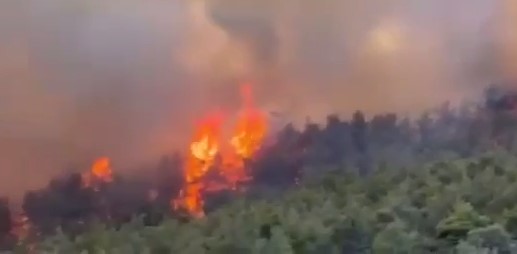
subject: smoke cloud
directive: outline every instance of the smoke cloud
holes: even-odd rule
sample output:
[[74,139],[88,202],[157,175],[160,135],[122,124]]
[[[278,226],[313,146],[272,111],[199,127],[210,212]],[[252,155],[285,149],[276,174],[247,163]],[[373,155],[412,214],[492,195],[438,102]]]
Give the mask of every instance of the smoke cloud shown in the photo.
[[498,78],[501,68],[497,53],[497,15],[501,8],[489,0],[434,1],[418,0],[367,0],[363,1],[331,0],[324,1],[302,0],[273,1],[243,0],[142,1],[138,0],[7,0],[0,3],[0,155],[0,194],[16,195],[25,190],[40,187],[53,175],[64,170],[84,170],[93,157],[105,155],[113,158],[115,170],[154,160],[160,155],[184,146],[194,120],[205,112],[219,109],[232,114],[239,108],[238,83],[249,81],[254,82],[257,99],[264,109],[281,111],[292,120],[300,120],[307,116],[317,119],[329,113],[347,114],[359,108],[369,113],[391,111],[412,114],[447,100],[458,101],[475,94],[486,84]]

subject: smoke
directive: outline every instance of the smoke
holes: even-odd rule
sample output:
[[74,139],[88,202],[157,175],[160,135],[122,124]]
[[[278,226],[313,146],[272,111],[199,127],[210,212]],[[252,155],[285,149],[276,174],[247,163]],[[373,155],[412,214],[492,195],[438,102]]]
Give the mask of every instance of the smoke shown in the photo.
[[40,187],[52,175],[64,170],[84,170],[94,157],[105,155],[113,158],[115,170],[130,167],[181,147],[188,140],[193,121],[204,112],[221,109],[231,114],[238,108],[238,83],[245,81],[254,82],[258,100],[263,108],[282,111],[295,121],[308,116],[317,119],[329,113],[348,114],[358,108],[370,113],[389,111],[415,113],[448,99],[458,101],[474,94],[485,84],[499,76],[498,60],[495,54],[494,15],[498,7],[490,0],[433,1],[417,0],[316,1],[310,0],[267,1],[249,0],[144,1],[138,0],[7,0],[0,3],[0,156],[0,193],[15,194],[23,190]]
[[391,110],[400,112],[417,111],[449,98],[455,100],[467,95],[494,78],[498,74],[492,44],[495,35],[492,28],[495,4],[485,0],[469,1],[432,1],[409,1],[405,0],[383,1],[343,1],[333,0],[323,3],[306,0],[288,1],[217,0],[207,1],[208,11],[214,22],[225,30],[231,39],[244,44],[251,56],[251,71],[261,82],[262,93],[272,103],[282,103],[281,109],[292,109],[293,113],[321,115],[329,111],[344,111],[348,114],[357,107],[372,112]]

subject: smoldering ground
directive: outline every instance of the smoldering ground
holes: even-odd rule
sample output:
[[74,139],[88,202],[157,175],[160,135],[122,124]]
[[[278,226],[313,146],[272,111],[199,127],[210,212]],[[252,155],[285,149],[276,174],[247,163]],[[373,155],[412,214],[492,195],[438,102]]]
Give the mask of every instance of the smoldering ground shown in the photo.
[[359,108],[369,112],[389,111],[415,113],[447,100],[458,102],[475,94],[486,84],[498,78],[501,70],[496,31],[500,6],[490,0],[448,1],[371,0],[363,1],[341,0],[315,1],[311,0],[263,1],[253,0],[198,0],[186,1],[96,0],[92,1],[68,0],[8,0],[0,2],[0,85],[0,193],[12,195],[24,190],[39,187],[53,175],[64,170],[84,170],[94,156],[105,155],[113,158],[115,170],[128,168],[182,147],[186,143],[193,121],[205,112],[220,109],[231,114],[238,109],[238,83],[248,81],[254,82],[258,103],[265,109],[282,111],[292,121],[309,116],[317,119],[331,112],[347,114]]

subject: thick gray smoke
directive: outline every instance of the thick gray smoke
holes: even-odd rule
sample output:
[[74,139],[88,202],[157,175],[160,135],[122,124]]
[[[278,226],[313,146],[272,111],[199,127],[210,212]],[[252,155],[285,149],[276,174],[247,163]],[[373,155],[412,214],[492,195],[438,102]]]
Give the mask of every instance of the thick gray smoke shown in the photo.
[[435,0],[328,0],[324,1],[304,0],[194,0],[190,1],[96,0],[3,0],[0,7],[0,194],[16,194],[25,189],[40,187],[52,175],[66,169],[83,170],[94,156],[107,155],[113,158],[115,167],[124,168],[159,156],[183,145],[194,120],[205,112],[219,108],[233,113],[238,107],[238,82],[253,81],[258,99],[263,108],[283,111],[293,119],[302,119],[306,116],[317,118],[329,113],[348,113],[359,108],[368,112],[391,111],[414,113],[449,99],[457,101],[476,93],[481,86],[498,77],[500,68],[496,52],[496,15],[500,8],[491,0],[463,0],[459,1]]

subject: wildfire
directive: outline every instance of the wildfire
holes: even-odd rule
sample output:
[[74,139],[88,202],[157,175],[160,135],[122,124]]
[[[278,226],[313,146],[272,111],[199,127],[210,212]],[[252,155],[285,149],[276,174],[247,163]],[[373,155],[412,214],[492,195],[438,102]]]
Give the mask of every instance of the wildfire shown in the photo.
[[110,159],[107,157],[101,157],[96,159],[91,167],[90,171],[86,172],[82,174],[82,179],[83,187],[87,188],[92,186],[94,182],[100,182],[109,183],[113,181],[113,172],[112,172]]
[[243,103],[243,109],[237,120],[233,135],[230,140],[230,144],[233,149],[233,153],[225,157],[223,162],[224,174],[232,189],[236,190],[238,182],[244,182],[249,180],[252,178],[247,174],[243,159],[244,160],[251,159],[259,149],[263,142],[267,132],[267,119],[264,113],[256,108],[253,99],[251,85],[246,84],[241,87],[241,96]]
[[244,109],[237,122],[235,133],[231,140],[231,143],[235,150],[235,152],[243,158],[247,159],[251,158],[260,147],[261,146],[267,131],[267,120],[265,116],[261,111],[257,110],[254,106],[251,88],[249,85],[244,85],[241,92],[244,103]]
[[187,181],[190,182],[198,178],[203,176],[212,165],[217,154],[219,152],[220,128],[222,121],[221,115],[213,114],[200,122],[193,138],[193,140],[190,146],[190,156],[187,162],[188,166],[187,175]]
[[[184,168],[185,185],[177,199],[173,200],[172,205],[174,209],[184,208],[191,216],[200,217],[204,216],[204,201],[203,197],[204,193],[218,191],[226,189],[237,190],[239,183],[247,181],[251,179],[247,172],[244,160],[252,158],[261,145],[267,130],[267,120],[264,114],[254,106],[251,89],[250,85],[244,85],[241,91],[244,107],[242,112],[238,118],[234,132],[227,145],[231,149],[222,149],[221,137],[220,134],[222,122],[222,118],[216,114],[208,117],[199,123],[194,134]],[[214,171],[225,180],[222,182],[216,182],[211,179],[207,179],[206,174],[211,171]],[[222,158],[218,164],[215,159],[218,155]]]
[[97,178],[102,180],[104,182],[112,182],[113,180],[110,159],[107,157],[102,157],[98,159],[97,159],[94,163],[91,170],[92,174]]
[[173,207],[176,209],[182,207],[193,216],[200,217],[204,215],[203,208],[204,203],[202,197],[202,192],[204,188],[203,178],[212,166],[219,150],[219,145],[221,118],[219,115],[212,115],[199,122],[199,123],[190,146],[189,153],[184,167],[185,187],[181,192],[179,198],[173,201]]

